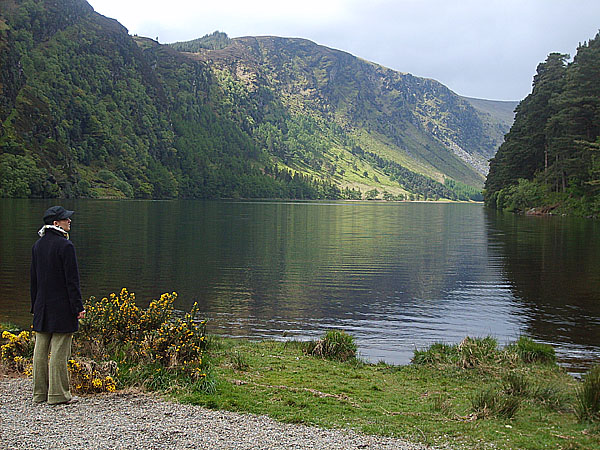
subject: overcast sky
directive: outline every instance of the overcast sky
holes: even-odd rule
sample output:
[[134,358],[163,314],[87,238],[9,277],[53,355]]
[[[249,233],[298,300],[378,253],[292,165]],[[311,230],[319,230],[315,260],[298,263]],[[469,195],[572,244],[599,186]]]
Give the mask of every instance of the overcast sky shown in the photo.
[[402,72],[438,80],[460,95],[499,100],[520,100],[530,93],[532,79],[538,65],[551,52],[567,53],[573,56],[579,43],[593,38],[600,28],[600,0],[304,0],[300,1],[266,0],[88,0],[97,12],[117,20],[133,34],[159,39],[161,43],[191,40],[219,30],[233,37],[269,35],[306,38],[322,45],[346,51],[362,58]]

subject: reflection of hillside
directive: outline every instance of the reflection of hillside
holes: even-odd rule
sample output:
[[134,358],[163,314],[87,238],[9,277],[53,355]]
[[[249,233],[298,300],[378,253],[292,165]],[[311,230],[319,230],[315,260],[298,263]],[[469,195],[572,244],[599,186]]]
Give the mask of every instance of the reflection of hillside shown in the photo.
[[501,261],[506,276],[512,284],[515,297],[528,311],[527,332],[550,342],[566,342],[584,346],[597,345],[600,340],[599,328],[600,318],[600,225],[592,221],[580,219],[523,217],[510,214],[498,214],[489,210],[488,214],[490,247]]
[[2,203],[0,218],[0,321],[15,323],[21,326],[29,326],[31,320],[29,290],[29,276],[31,256],[31,247],[38,238],[36,233],[42,226],[42,215],[48,204],[41,200],[1,199]]
[[[467,269],[479,255],[462,252],[466,234],[472,242],[472,232],[481,228],[481,223],[472,219],[480,216],[479,210],[467,224],[464,212],[449,205],[388,205],[298,203],[292,204],[272,203],[220,204],[215,216],[206,208],[202,214],[205,220],[213,223],[209,235],[199,236],[187,226],[179,238],[182,242],[179,256],[189,261],[199,256],[190,254],[199,238],[203,241],[198,251],[205,255],[201,259],[207,270],[203,281],[216,288],[206,293],[204,301],[219,305],[219,309],[231,307],[239,314],[260,315],[264,317],[331,317],[332,310],[353,301],[363,304],[378,297],[394,299],[403,303],[442,299],[445,291],[452,288],[457,279],[465,277],[458,271]],[[219,255],[215,270],[211,270],[210,255]]]
[[[238,319],[257,318],[263,321],[342,318],[365,314],[398,315],[424,307],[437,312],[442,304],[449,306],[448,295],[463,282],[477,282],[486,264],[485,236],[482,231],[483,213],[479,205],[353,203],[215,202],[191,201],[155,202],[129,202],[68,200],[64,205],[76,211],[72,235],[79,259],[84,297],[106,295],[127,286],[143,304],[167,291],[178,291],[177,307],[188,308],[196,299],[209,315],[227,314]],[[3,285],[2,310],[25,324],[29,321],[28,275],[30,249],[40,222],[38,216],[48,202],[8,200],[0,221],[3,231],[1,248]]]

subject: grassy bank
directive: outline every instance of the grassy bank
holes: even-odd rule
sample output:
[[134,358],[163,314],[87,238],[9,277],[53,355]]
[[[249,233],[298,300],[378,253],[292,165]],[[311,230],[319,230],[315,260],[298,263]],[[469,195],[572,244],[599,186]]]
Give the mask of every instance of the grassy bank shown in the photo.
[[[415,353],[412,365],[366,364],[355,357],[355,347],[351,336],[335,331],[318,341],[308,343],[264,341],[256,342],[204,336],[204,322],[195,317],[195,311],[180,316],[172,312],[173,294],[165,295],[144,310],[135,307],[132,294],[124,292],[86,305],[91,316],[76,336],[73,359],[70,366],[74,390],[84,393],[104,392],[132,386],[161,392],[178,401],[202,405],[209,408],[264,414],[285,422],[310,424],[330,428],[351,428],[367,433],[399,437],[444,448],[463,449],[600,449],[600,369],[587,374],[585,383],[575,380],[556,365],[552,348],[524,338],[502,349],[493,338],[467,339],[458,345],[437,344]],[[3,370],[24,373],[30,371],[31,335],[13,329],[4,331],[1,342]]]
[[218,347],[213,350],[212,363],[216,383],[216,393],[192,392],[186,389],[176,389],[170,394],[180,401],[203,405],[210,408],[266,414],[281,421],[312,424],[323,427],[352,428],[368,433],[399,437],[441,447],[476,449],[600,449],[599,427],[593,423],[579,422],[574,411],[577,382],[552,363],[528,363],[503,350],[494,350],[486,358],[463,365],[429,351],[432,362],[399,366],[365,364],[355,359],[343,362],[306,355],[302,343],[269,341],[254,343],[238,340],[221,340]]

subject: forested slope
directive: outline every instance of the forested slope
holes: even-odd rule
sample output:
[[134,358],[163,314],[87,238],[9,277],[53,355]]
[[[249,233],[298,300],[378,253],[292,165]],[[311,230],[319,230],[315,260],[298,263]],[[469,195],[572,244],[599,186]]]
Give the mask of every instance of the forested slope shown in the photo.
[[487,169],[486,162],[493,154],[510,120],[475,107],[437,82],[396,72],[305,40],[268,37],[229,39],[223,32],[185,43],[162,45],[150,39],[131,36],[118,22],[95,13],[85,0],[0,0],[0,197],[220,198],[231,197],[324,198],[477,199]]
[[498,209],[525,210],[539,206],[542,211],[568,212],[583,215],[600,215],[600,33],[588,42],[580,45],[572,62],[567,63],[568,55],[557,53],[550,54],[544,63],[539,64],[533,82],[532,92],[518,105],[514,123],[495,157],[491,160],[490,171],[485,184],[485,200],[487,204]]

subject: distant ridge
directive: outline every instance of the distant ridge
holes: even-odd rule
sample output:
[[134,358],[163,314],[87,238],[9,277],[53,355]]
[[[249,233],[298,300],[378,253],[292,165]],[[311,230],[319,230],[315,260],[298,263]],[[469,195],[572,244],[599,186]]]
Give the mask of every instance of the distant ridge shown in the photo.
[[489,114],[500,122],[511,125],[513,123],[515,115],[515,109],[519,103],[519,101],[508,101],[494,100],[480,99],[468,97],[462,97],[467,101],[475,108],[482,112]]

